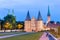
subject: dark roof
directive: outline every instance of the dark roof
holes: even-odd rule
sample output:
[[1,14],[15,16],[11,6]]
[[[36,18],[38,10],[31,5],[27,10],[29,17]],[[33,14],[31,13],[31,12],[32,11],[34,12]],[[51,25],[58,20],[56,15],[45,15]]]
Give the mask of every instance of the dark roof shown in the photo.
[[27,15],[25,21],[30,21],[31,20],[30,15],[28,10]]
[[47,16],[50,16],[50,10],[48,5],[48,12]]
[[51,24],[53,23],[48,23],[48,25],[47,26],[51,28],[55,28],[60,26],[60,24],[54,24],[56,23]]
[[38,20],[42,20],[42,17],[39,10],[37,21]]

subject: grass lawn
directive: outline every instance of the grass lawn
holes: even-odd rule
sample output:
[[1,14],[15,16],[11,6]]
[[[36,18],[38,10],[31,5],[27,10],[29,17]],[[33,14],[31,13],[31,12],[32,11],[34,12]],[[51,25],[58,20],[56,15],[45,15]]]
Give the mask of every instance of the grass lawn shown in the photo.
[[0,39],[1,40],[38,40],[40,38],[38,37],[42,37],[40,36],[44,33],[42,32],[38,32],[36,33],[28,34],[19,36],[9,37],[11,38]]
[[0,36],[3,36],[8,35],[10,34],[0,34]]

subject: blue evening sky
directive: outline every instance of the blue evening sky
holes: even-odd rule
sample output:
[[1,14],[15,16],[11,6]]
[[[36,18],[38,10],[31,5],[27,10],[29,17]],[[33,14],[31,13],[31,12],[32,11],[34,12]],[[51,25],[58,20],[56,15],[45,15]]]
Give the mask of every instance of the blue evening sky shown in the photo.
[[33,17],[37,18],[38,12],[39,11],[40,11],[43,19],[45,22],[47,19],[48,6],[48,4],[50,8],[51,20],[54,21],[60,21],[60,0],[0,0],[0,19],[4,19],[2,18],[8,14],[8,9],[10,9],[10,14],[12,14],[11,10],[12,11],[13,8],[15,12],[14,16],[15,14],[17,21],[24,21],[26,17],[27,12],[29,9],[30,15],[31,17],[35,16]]

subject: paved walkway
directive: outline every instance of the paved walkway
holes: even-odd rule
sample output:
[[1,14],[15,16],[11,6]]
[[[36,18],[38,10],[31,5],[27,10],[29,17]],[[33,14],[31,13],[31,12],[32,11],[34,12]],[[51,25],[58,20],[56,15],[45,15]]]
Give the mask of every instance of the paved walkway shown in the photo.
[[44,32],[42,36],[41,36],[39,40],[57,40],[54,36],[47,32]]
[[49,40],[49,39],[46,32],[45,31],[39,40]]
[[10,35],[0,36],[0,39],[11,37],[21,35],[30,34],[28,33],[24,32],[26,33],[14,34]]
[[56,38],[59,40],[60,40],[60,38]]

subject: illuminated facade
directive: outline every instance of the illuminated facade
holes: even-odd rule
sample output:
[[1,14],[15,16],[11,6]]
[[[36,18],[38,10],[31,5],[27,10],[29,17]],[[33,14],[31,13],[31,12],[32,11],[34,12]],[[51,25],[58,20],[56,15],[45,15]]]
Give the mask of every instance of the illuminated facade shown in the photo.
[[[39,11],[37,19],[36,20],[33,16],[31,20],[30,16],[29,11],[28,11],[26,19],[24,25],[24,31],[29,32],[34,32],[32,31],[36,32],[44,30],[49,30],[49,28],[45,25],[44,24],[44,23],[42,19],[42,15],[41,17],[40,11]],[[47,14],[48,18],[47,23],[46,24],[50,22],[50,17],[49,6],[48,9],[48,16]]]

